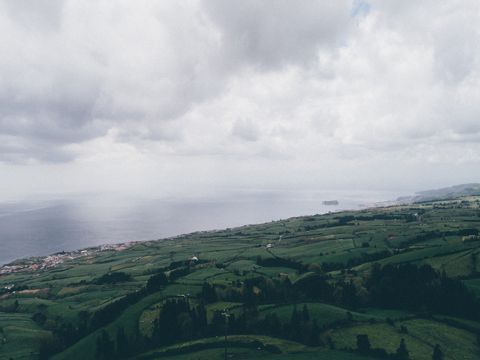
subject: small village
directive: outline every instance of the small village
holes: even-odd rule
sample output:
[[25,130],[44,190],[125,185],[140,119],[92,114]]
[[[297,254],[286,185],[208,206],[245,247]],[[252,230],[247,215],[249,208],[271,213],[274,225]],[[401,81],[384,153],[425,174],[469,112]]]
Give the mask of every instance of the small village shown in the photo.
[[33,257],[16,261],[13,263],[7,264],[0,267],[0,276],[10,274],[21,272],[33,272],[46,269],[53,268],[67,261],[83,257],[93,256],[97,253],[105,251],[123,251],[137,242],[125,242],[127,243],[107,244],[86,249],[67,252],[61,252],[51,255],[43,257]]

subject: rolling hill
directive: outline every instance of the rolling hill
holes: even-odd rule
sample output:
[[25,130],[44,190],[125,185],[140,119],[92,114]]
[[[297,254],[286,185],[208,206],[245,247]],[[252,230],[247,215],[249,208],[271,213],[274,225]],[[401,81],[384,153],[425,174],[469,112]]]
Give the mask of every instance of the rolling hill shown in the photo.
[[370,359],[386,357],[405,359],[404,344],[411,359],[431,359],[435,349],[441,351],[444,359],[480,359],[480,264],[478,260],[480,249],[480,197],[470,194],[470,186],[460,189],[469,196],[450,198],[449,191],[421,194],[427,197],[447,194],[446,199],[400,205],[292,218],[280,221],[209,232],[198,232],[162,240],[104,246],[44,257],[19,260],[0,269],[0,359],[173,359],[223,359],[225,343],[230,359]]

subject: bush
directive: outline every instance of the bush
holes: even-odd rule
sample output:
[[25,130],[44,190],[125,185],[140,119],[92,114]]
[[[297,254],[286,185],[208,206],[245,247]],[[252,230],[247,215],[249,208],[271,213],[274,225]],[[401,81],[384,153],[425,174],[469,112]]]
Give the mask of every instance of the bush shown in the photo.
[[45,315],[42,313],[37,312],[32,316],[32,320],[38,324],[38,325],[43,326],[45,323],[47,319]]
[[109,273],[105,274],[98,278],[93,281],[93,283],[98,285],[107,284],[113,284],[121,282],[126,282],[131,280],[131,276],[130,275],[123,272],[112,272],[114,273]]
[[165,273],[161,272],[150,277],[147,282],[146,287],[147,292],[151,293],[157,291],[158,291],[164,286],[168,284],[168,279]]

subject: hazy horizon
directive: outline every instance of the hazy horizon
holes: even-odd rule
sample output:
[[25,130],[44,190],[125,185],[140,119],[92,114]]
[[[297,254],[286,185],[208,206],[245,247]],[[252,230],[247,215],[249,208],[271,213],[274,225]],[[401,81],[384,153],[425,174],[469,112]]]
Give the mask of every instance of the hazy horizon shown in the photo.
[[247,190],[309,190],[338,189],[410,192],[478,181],[480,173],[480,45],[480,34],[475,30],[480,7],[477,1],[424,2],[344,0],[332,2],[309,0],[291,6],[288,1],[253,1],[231,2],[218,0],[90,2],[74,0],[0,0],[0,150],[0,202],[70,194],[104,193],[181,198],[210,196],[240,188]]
[[[304,215],[310,215],[345,209],[358,209],[376,201],[387,200],[399,195],[395,193],[379,192],[355,192],[327,191],[321,192],[299,191],[282,192],[276,191],[261,191],[249,192],[243,191],[211,197],[204,197],[177,199],[143,198],[113,195],[86,195],[50,200],[43,199],[6,203],[0,203],[0,237],[5,248],[0,254],[0,265],[19,258],[46,255],[61,251],[77,250],[86,247],[119,242],[154,240],[197,231],[212,230],[266,222]],[[338,200],[340,205],[334,206],[322,205],[323,200]]]
[[[251,1],[231,2],[220,0],[87,2],[76,0],[0,0],[0,203],[4,228],[0,230],[0,245],[11,252],[14,243],[43,245],[25,254],[44,249],[58,249],[60,244],[116,242],[116,238],[138,240],[151,236],[264,221],[314,211],[322,193],[338,194],[339,201],[355,193],[378,201],[457,184],[477,182],[480,177],[480,35],[476,30],[480,4],[475,1],[410,4],[402,1],[344,0],[332,2],[309,0],[292,5],[287,1]],[[63,204],[65,213],[40,208],[30,212],[8,213],[35,204]],[[179,207],[196,220],[179,222]],[[164,222],[174,214],[172,224]]]

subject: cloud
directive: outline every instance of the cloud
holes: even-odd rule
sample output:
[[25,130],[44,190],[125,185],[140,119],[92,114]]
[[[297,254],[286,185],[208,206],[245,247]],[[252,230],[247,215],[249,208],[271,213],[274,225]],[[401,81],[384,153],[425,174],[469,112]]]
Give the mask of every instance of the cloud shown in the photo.
[[250,120],[244,119],[239,119],[235,121],[232,131],[232,135],[246,141],[253,141],[253,142],[258,140],[260,135],[258,127],[255,123]]
[[5,0],[5,9],[11,18],[26,30],[35,31],[41,30],[44,31],[57,31],[60,25],[63,7],[63,3],[62,0],[40,0],[33,2],[26,0]]
[[[118,129],[119,141],[170,141],[182,138],[181,118],[197,105],[221,95],[227,85],[244,67],[259,66],[264,70],[278,70],[280,66],[314,64],[319,48],[334,49],[350,30],[350,2],[341,1],[330,4],[316,1],[306,1],[293,7],[286,1],[227,3],[220,1],[190,1],[182,3],[145,1],[140,5],[127,2],[38,1],[34,4],[21,0],[2,3],[0,51],[5,54],[0,61],[1,82],[0,93],[0,134],[17,137],[22,146],[15,146],[15,158],[36,159],[48,162],[50,153],[53,161],[73,159],[75,154],[60,156],[66,146],[105,136],[110,129]],[[10,151],[5,151],[0,159],[11,161]]]
[[265,70],[289,64],[298,64],[305,65],[315,61],[319,47],[332,49],[341,44],[345,35],[349,32],[352,21],[350,16],[351,2],[347,1],[326,2],[311,0],[303,1],[292,6],[291,2],[284,0],[257,1],[253,0],[248,0],[240,2],[231,2],[219,0],[205,0],[203,3],[210,18],[218,27],[220,31],[222,44],[225,54],[231,61],[245,63],[254,66],[258,66]]
[[[158,133],[159,123],[173,120],[185,113],[196,103],[210,97],[221,89],[224,75],[218,65],[218,49],[215,32],[208,30],[208,24],[200,17],[196,17],[197,8],[194,1],[189,5],[164,6],[155,2],[146,2],[143,7],[132,6],[130,2],[95,2],[67,1],[59,3],[41,2],[31,6],[24,2],[6,2],[1,5],[1,34],[0,50],[4,55],[0,60],[1,83],[0,92],[0,133],[19,137],[24,144],[25,158],[35,158],[36,148],[41,145],[46,147],[44,153],[52,152],[54,162],[61,147],[103,136],[112,128],[146,128],[152,139],[163,138]],[[48,161],[48,154],[40,159]]]
[[[411,172],[426,164],[441,164],[446,167],[465,163],[464,174],[479,164],[480,114],[480,36],[478,29],[480,6],[477,1],[425,1],[420,4],[402,1],[352,0],[330,2],[309,0],[294,4],[285,0],[228,2],[219,0],[157,1],[35,1],[0,1],[0,162],[7,164],[53,164],[70,168],[87,163],[102,167],[127,157],[134,162],[161,163],[163,177],[170,170],[172,183],[187,177],[177,164],[203,172],[204,178],[231,184],[249,174],[248,181],[322,181],[326,167],[351,179],[361,166],[365,175],[393,162]],[[295,169],[295,175],[284,175],[284,167]]]

